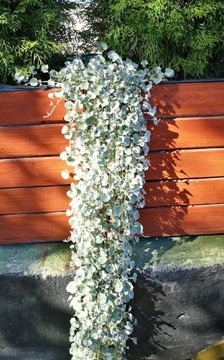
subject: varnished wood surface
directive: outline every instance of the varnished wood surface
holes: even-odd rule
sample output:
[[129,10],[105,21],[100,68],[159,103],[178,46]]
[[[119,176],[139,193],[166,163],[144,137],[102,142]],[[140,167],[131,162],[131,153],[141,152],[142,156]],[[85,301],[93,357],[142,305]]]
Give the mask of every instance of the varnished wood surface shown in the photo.
[[[224,82],[203,82],[201,83],[167,83],[154,86],[152,90],[152,103],[157,106],[159,114],[165,117],[176,116],[199,116],[224,115]],[[52,90],[27,90],[15,92],[0,92],[0,103],[1,109],[0,124],[19,124],[36,123],[56,121],[61,121],[65,113],[63,101],[56,107],[52,115],[47,118],[44,117],[51,111],[53,107],[49,105],[52,101],[47,95]],[[53,98],[53,104],[56,104],[57,100]]]
[[196,148],[207,148],[220,147],[224,146],[224,116],[207,116],[209,117],[175,118],[159,119],[157,126],[153,125],[152,121],[148,121],[148,128],[151,132],[151,137],[149,146],[151,150],[183,149]]
[[[167,236],[188,235],[224,233],[224,227],[223,215],[224,211],[224,203],[217,205],[178,206],[171,207],[153,208],[144,209],[140,211],[140,221],[143,225],[144,229],[144,236]],[[52,213],[29,214],[7,215],[0,215],[0,226],[1,230],[0,237],[1,244],[20,243],[47,241],[60,241],[65,239],[69,236],[70,230],[67,217],[64,212],[56,212]]]
[[[0,92],[0,125],[7,125],[30,124],[50,122],[60,121],[61,122],[65,114],[64,102],[62,100],[55,108],[52,114],[48,117],[48,113],[51,113],[53,108],[56,104],[58,100],[57,98],[53,99],[53,100],[48,97],[48,94],[52,92],[51,90],[40,90],[27,90],[15,92]],[[52,102],[53,106],[50,106]]]
[[177,116],[179,117],[184,116],[188,117],[191,116],[224,115],[224,82],[199,82],[197,83],[172,83],[160,84],[153,87],[151,101],[152,99],[152,104],[157,106],[158,113],[164,117]]
[[61,241],[66,239],[69,235],[70,231],[70,227],[68,223],[68,217],[62,212],[56,212],[51,213],[28,214],[10,215],[1,215],[0,218],[0,243],[2,244],[19,243],[23,243],[47,241]]
[[[192,179],[181,181],[154,181],[146,183],[144,187],[146,193],[145,197],[146,207],[160,207],[176,205],[220,204],[224,203],[224,178],[210,179]],[[67,197],[66,193],[69,189],[68,185],[60,186],[51,186],[16,188],[12,188],[0,189],[0,198],[1,200],[0,215],[5,214],[34,213],[45,212],[65,211],[69,206],[70,199]]]
[[[152,89],[152,100],[158,107],[159,122],[156,127],[148,120],[148,127],[152,132],[149,157],[150,168],[146,173],[146,208],[140,211],[140,219],[145,227],[145,236],[166,236],[223,233],[224,227],[224,89],[224,82],[205,82],[201,83],[187,83],[161,84]],[[45,241],[60,241],[68,237],[70,228],[65,212],[70,200],[66,195],[70,181],[61,179],[61,172],[68,166],[57,156],[68,145],[61,132],[65,112],[64,103],[60,102],[51,115],[46,115],[54,108],[49,104],[53,101],[46,96],[51,90],[29,90],[14,92],[0,92],[0,198],[1,202],[0,213],[0,244]]]
[[149,180],[172,179],[204,178],[213,177],[222,177],[224,173],[224,148],[212,149],[202,149],[178,150],[169,152],[165,151],[161,151],[149,154],[148,158],[149,160],[150,168],[146,172],[146,179]]
[[5,214],[21,214],[32,213],[53,212],[64,211],[69,208],[69,203],[71,200],[66,194],[70,187],[66,185],[60,186],[54,186],[34,187],[14,188],[0,189],[0,196],[1,202],[0,211],[0,215]]
[[54,155],[58,155],[62,151],[63,151],[68,144],[67,140],[64,137],[61,132],[63,124],[43,124],[45,125],[14,126],[10,126],[0,127],[0,158],[21,157],[39,156]]
[[[160,119],[157,126],[153,126],[152,122],[148,121],[148,128],[152,133],[149,146],[151,150],[164,150],[179,149],[204,148],[219,147],[223,146],[224,132],[224,117],[206,117],[202,118],[194,118]],[[62,124],[38,124],[40,125],[18,126],[0,126],[0,158],[34,156],[57,155],[67,146],[67,141],[61,133]]]
[[188,235],[211,234],[224,234],[224,204],[214,205],[181,206],[179,206],[143,209],[140,213],[140,221],[144,228],[144,236],[171,236]]
[[220,204],[224,203],[224,177],[220,178],[196,179],[181,180],[155,181],[148,182],[143,186],[146,192],[145,199],[146,207],[157,207],[177,205],[197,205],[216,204]]
[[[224,172],[224,149],[213,149],[209,150],[188,150],[169,152],[161,152],[150,154],[149,157],[150,168],[146,173],[146,180],[173,179],[202,178],[205,177],[221,177]],[[61,178],[61,172],[66,168],[66,164],[57,156],[50,157],[36,157],[32,158],[4,159],[0,160],[1,175],[0,180],[0,188],[19,187],[40,186],[59,185],[66,184],[70,181]]]
[[53,185],[59,185],[68,184],[70,180],[64,180],[61,176],[61,172],[66,168],[66,164],[58,157],[51,157],[30,158],[20,159],[6,159],[0,160],[0,167],[1,171],[0,182],[0,188],[21,187],[46,186]]

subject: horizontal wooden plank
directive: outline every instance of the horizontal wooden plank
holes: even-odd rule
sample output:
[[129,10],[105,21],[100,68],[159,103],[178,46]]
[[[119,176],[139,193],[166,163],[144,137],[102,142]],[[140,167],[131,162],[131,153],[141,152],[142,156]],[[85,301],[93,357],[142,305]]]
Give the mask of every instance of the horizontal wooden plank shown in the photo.
[[[222,82],[173,83],[160,84],[152,88],[152,103],[158,107],[158,113],[163,116],[169,117],[173,115],[178,116],[195,116],[224,115],[224,81]],[[44,118],[48,112],[51,112],[52,108],[49,104],[51,102],[47,95],[52,90],[26,90],[14,92],[0,92],[0,104],[2,104],[0,112],[0,124],[19,124],[36,123],[56,121],[61,121],[65,113],[64,105],[61,101],[49,118]]]
[[184,205],[191,205],[214,204],[219,204],[224,203],[224,177],[222,178],[201,179],[195,180],[196,179],[184,180],[153,181],[144,184],[144,188],[146,192],[145,199],[146,207],[159,207],[163,206]]
[[[144,227],[144,236],[174,236],[187,235],[224,233],[224,223],[223,218],[224,204],[220,205],[195,206],[181,207],[153,208],[140,210],[140,220]],[[45,241],[59,241],[68,237],[70,231],[70,227],[68,223],[68,219],[63,211],[56,213],[35,214],[25,215],[0,215],[0,244],[23,243]]]
[[179,118],[159,119],[157,126],[153,125],[152,121],[148,121],[147,127],[151,132],[151,137],[149,145],[151,150],[183,149],[192,148],[224,147],[224,116],[219,117],[215,116],[216,117],[207,117]]
[[62,185],[69,184],[69,180],[64,180],[61,176],[61,172],[66,168],[66,164],[58,157],[44,157],[40,158],[36,158],[14,159],[6,159],[0,160],[1,177],[0,178],[0,188],[21,187],[43,186],[58,185]]
[[56,104],[59,99],[51,99],[47,96],[53,90],[36,90],[28,90],[13,92],[0,92],[0,125],[37,123],[48,122],[62,121],[65,114],[65,110],[63,101],[61,101],[50,116],[46,117],[46,115],[52,111],[53,107],[50,103]]
[[[179,179],[211,177],[222,177],[224,173],[224,149],[206,149],[204,150],[186,150],[166,152],[151,153],[149,156],[150,168],[146,173],[146,179],[149,180],[172,179]],[[64,162],[58,157],[51,157],[16,159],[4,159],[0,160],[1,175],[0,180],[0,188],[36,186],[43,186],[69,184],[69,181],[61,178],[61,171],[66,167]]]
[[150,153],[148,157],[149,161],[150,167],[146,172],[146,180],[173,179],[203,178],[214,177],[222,177],[224,174],[224,148],[220,148],[218,149],[208,149],[186,150],[165,151]]
[[[206,117],[202,118],[190,118],[186,119],[182,118],[172,119],[160,119],[157,126],[152,125],[152,121],[148,121],[148,127],[152,132],[151,140],[149,145],[151,150],[157,150],[195,148],[219,147],[224,146],[224,117]],[[39,125],[19,126],[12,126],[0,127],[0,158],[28,156],[57,155],[66,147],[68,142],[61,133],[62,124],[43,124]],[[16,142],[17,146],[13,146]]]
[[153,87],[151,100],[153,105],[156,105],[158,110],[158,114],[168,117],[172,116],[196,116],[219,115],[224,115],[224,81],[219,82],[215,82],[173,83],[160,84]]
[[[184,181],[153,181],[145,184],[144,188],[146,192],[145,199],[146,203],[146,207],[156,207],[178,205],[212,204],[224,203],[224,178],[218,178],[216,179],[204,179]],[[20,188],[0,189],[0,197],[1,201],[0,214],[7,214],[30,213],[41,212],[64,211],[68,208],[69,200],[66,194],[70,186],[65,186],[42,187],[30,188]]]
[[69,206],[70,199],[67,197],[66,193],[69,189],[69,186],[65,185],[66,186],[50,186],[46,187],[24,188],[16,188],[0,189],[0,198],[1,200],[0,215],[5,214],[34,213],[45,212],[65,211]]
[[62,152],[68,144],[68,140],[65,139],[61,132],[62,124],[43,124],[41,125],[17,126],[12,126],[0,127],[0,158],[31,156],[56,155],[60,154],[61,150]]
[[67,238],[70,232],[70,227],[68,223],[68,219],[63,211],[57,213],[53,213],[22,215],[0,215],[0,245],[4,244],[23,243],[47,241],[59,241],[63,240]]
[[224,204],[220,204],[218,205],[208,205],[181,207],[182,206],[157,208],[150,208],[141,210],[140,215],[140,221],[144,228],[144,236],[173,236],[188,235],[211,234],[220,234],[224,233]]
[[[156,207],[178,205],[215,204],[224,203],[224,178],[219,178],[215,179],[204,179],[184,181],[154,181],[146,183],[144,187],[146,193],[145,197],[146,207]],[[1,201],[0,214],[10,214],[33,213],[43,212],[64,211],[69,207],[69,199],[66,194],[70,186],[64,185],[66,186],[55,186],[28,188],[16,188],[0,189],[0,197]]]

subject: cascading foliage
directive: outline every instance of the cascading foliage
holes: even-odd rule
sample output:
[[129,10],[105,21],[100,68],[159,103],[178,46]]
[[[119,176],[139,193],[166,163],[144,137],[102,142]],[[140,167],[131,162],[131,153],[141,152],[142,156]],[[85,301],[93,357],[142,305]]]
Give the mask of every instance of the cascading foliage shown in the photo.
[[[126,341],[130,339],[133,329],[134,319],[127,304],[133,297],[133,285],[138,275],[133,271],[134,263],[131,258],[132,252],[131,244],[138,241],[138,234],[142,233],[138,209],[144,207],[144,173],[148,166],[147,156],[150,134],[143,111],[149,114],[155,123],[156,107],[152,108],[149,101],[152,84],[161,81],[164,76],[172,76],[172,70],[167,68],[164,75],[159,67],[150,72],[147,68],[147,62],[143,60],[140,66],[129,60],[123,61],[119,55],[112,50],[105,55],[99,54],[95,56],[85,65],[79,57],[68,63],[60,72],[50,71],[50,83],[57,81],[61,88],[55,90],[52,96],[65,99],[66,114],[64,119],[68,124],[64,126],[62,131],[69,144],[60,156],[70,166],[61,174],[65,178],[71,178],[71,187],[67,194],[71,200],[67,214],[70,218],[71,232],[68,240],[72,242],[71,265],[76,269],[73,280],[67,285],[67,290],[70,294],[70,303],[74,310],[74,315],[71,321],[70,336],[72,360],[116,360],[125,359]],[[102,42],[100,50],[105,51],[108,47]],[[33,77],[31,83],[36,82]]]

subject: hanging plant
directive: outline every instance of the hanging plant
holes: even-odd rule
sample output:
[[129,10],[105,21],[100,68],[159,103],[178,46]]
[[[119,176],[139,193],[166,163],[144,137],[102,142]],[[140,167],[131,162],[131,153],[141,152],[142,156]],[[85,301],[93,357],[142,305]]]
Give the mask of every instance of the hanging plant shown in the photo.
[[[144,207],[144,173],[148,166],[147,156],[150,133],[146,125],[145,113],[149,114],[156,124],[156,108],[150,105],[150,90],[153,83],[157,84],[166,76],[172,76],[172,70],[167,68],[164,74],[159,67],[149,71],[146,61],[142,61],[140,66],[129,60],[124,61],[114,50],[106,53],[107,47],[103,42],[100,47],[105,57],[100,53],[95,56],[86,64],[78,57],[71,62],[67,62],[65,68],[58,72],[51,70],[49,84],[58,86],[50,96],[65,100],[66,115],[64,119],[67,123],[61,130],[69,144],[60,156],[70,168],[63,171],[62,176],[71,179],[71,187],[67,194],[71,200],[68,213],[71,232],[68,239],[71,243],[71,266],[76,269],[73,280],[67,285],[67,290],[70,294],[69,301],[74,310],[74,315],[71,321],[70,336],[72,360],[116,360],[125,359],[126,343],[131,337],[135,321],[128,306],[128,301],[134,297],[133,284],[137,278],[134,268],[134,263],[131,258],[132,252],[131,244],[137,242],[143,230],[139,220],[139,208]],[[30,83],[38,82],[33,76]],[[42,71],[48,71],[46,65]]]

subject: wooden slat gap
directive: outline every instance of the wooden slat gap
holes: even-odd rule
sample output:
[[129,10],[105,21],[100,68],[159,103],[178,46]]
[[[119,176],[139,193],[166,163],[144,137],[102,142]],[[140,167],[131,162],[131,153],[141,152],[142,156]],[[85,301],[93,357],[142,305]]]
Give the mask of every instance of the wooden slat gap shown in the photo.
[[[26,217],[31,217],[35,215],[39,215],[43,214],[45,215],[50,214],[48,215],[53,214],[55,214],[56,213],[60,215],[61,213],[61,215],[65,215],[65,211],[49,211],[51,212],[47,212],[41,213],[43,212],[27,213],[19,214],[15,214],[5,215],[7,214],[0,215],[0,219],[6,216],[9,217],[21,217],[19,216]],[[69,217],[68,218],[69,220]]]
[[59,121],[57,121],[43,122],[43,120],[42,120],[38,123],[28,123],[14,124],[16,123],[10,124],[0,124],[0,131],[6,129],[16,129],[27,128],[31,127],[32,128],[43,127],[47,125],[60,125],[69,124],[63,120]]
[[169,204],[161,206],[145,206],[143,210],[142,208],[141,211],[155,209],[159,211],[159,209],[186,209],[198,207],[198,208],[204,206],[206,207],[215,206],[213,207],[217,206],[224,205],[224,203],[212,203],[214,204],[208,203],[204,203],[200,204],[194,204],[184,205],[186,204],[180,205],[169,205]]
[[140,212],[142,212],[146,211],[150,209],[155,209],[157,210],[166,208],[175,209],[185,209],[196,208],[207,207],[207,208],[211,207],[224,206],[224,203],[216,203],[218,204],[212,203],[214,204],[203,204],[185,205],[177,205],[163,206],[151,207],[145,207],[142,209],[140,209]]
[[[196,116],[194,115],[184,115],[186,116],[178,115],[174,115],[170,114],[164,117],[164,115],[158,114],[157,117],[158,120],[171,121],[174,119],[177,120],[185,120],[189,119],[189,121],[194,120],[208,120],[212,118],[219,120],[220,119],[224,119],[224,111],[223,114],[213,115],[214,114]],[[151,117],[147,115],[145,115],[146,120],[150,122],[153,122]]]
[[[60,154],[58,153],[51,153],[53,154],[40,155],[36,154],[27,156],[28,155],[21,155],[17,157],[18,156],[4,156],[4,158],[1,158],[0,156],[0,161],[5,160],[17,160],[28,159],[26,160],[31,159],[37,159],[42,158],[40,159],[49,158],[58,158],[56,157],[60,158]],[[65,166],[66,168],[66,164],[65,162]]]
[[[195,149],[193,146],[192,148],[179,150],[175,148],[175,149],[156,150],[150,150],[150,153],[174,153],[179,152],[186,153],[195,152],[195,150],[199,150],[201,152],[208,152],[214,148],[212,147],[207,148],[203,148]],[[223,148],[224,146],[217,146],[219,147],[214,147],[215,150],[223,150]]]
[[167,153],[167,154],[176,152],[195,151],[201,151],[208,150],[206,151],[213,150],[220,150],[224,149],[224,145],[222,146],[217,146],[201,147],[203,146],[198,147],[194,146],[196,147],[187,148],[183,147],[179,147],[163,149],[153,150],[155,149],[150,149],[150,143],[149,146],[149,154],[158,154]]
[[[58,213],[62,214],[66,214],[66,211],[63,209],[59,209],[57,210],[53,210],[49,212],[50,211],[31,211],[24,213],[26,212],[22,213],[7,213],[7,212],[3,214],[0,214],[0,218],[2,216],[12,216],[10,215],[15,216],[13,215],[17,216],[21,215],[21,216],[38,215],[53,214],[57,213],[58,215]],[[68,218],[69,220],[69,217]]]
[[181,178],[182,179],[175,179],[171,178],[167,179],[157,179],[159,180],[153,179],[145,179],[145,183],[147,184],[148,183],[156,182],[160,183],[164,183],[173,181],[179,183],[185,183],[187,181],[196,181],[200,180],[201,181],[205,180],[217,179],[224,180],[224,177],[222,176],[219,176],[215,177],[205,177],[199,178],[193,177],[185,179]]
[[[221,118],[224,116],[224,112],[220,113],[203,113],[201,116],[200,113],[184,114],[170,114],[166,115],[162,114],[163,115],[159,114],[154,115],[157,117],[158,121],[159,119],[163,120],[174,119],[180,119],[180,118],[185,120],[189,118],[198,118],[196,119],[203,118],[210,118],[208,117],[215,118]],[[149,120],[151,119],[147,119],[147,121]]]
[[45,189],[50,188],[48,189],[53,188],[64,188],[69,186],[71,182],[70,180],[68,183],[69,184],[60,184],[44,185],[38,185],[34,186],[36,185],[26,186],[28,185],[20,186],[13,186],[5,188],[6,187],[0,187],[0,190],[5,190],[22,189],[40,189],[38,188],[43,189],[43,188]]

